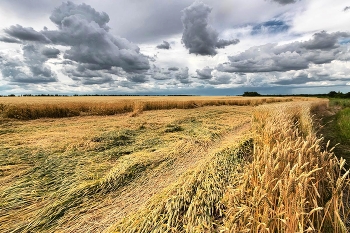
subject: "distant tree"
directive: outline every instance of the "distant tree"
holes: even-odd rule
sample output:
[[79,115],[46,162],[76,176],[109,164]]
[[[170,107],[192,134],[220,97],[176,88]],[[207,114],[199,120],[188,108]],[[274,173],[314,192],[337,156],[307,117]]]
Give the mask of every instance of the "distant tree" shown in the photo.
[[243,96],[262,96],[257,92],[244,92]]
[[7,96],[11,97],[15,97],[17,95],[13,94],[10,94]]
[[330,91],[328,94],[329,97],[336,97],[337,93],[336,91]]

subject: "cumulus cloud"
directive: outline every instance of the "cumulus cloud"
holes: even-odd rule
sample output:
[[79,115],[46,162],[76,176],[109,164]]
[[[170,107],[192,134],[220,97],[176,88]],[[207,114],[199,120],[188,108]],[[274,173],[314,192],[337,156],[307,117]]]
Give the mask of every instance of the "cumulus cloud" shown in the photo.
[[318,81],[316,78],[312,77],[309,78],[307,75],[302,75],[304,76],[300,76],[289,79],[282,79],[275,82],[274,83],[274,84],[283,85],[296,85],[305,84],[309,82]]
[[56,31],[43,31],[43,33],[55,43],[72,47],[64,53],[64,58],[72,60],[82,64],[102,70],[108,70],[114,67],[120,67],[127,72],[141,72],[149,69],[149,62],[147,58],[140,53],[139,47],[123,38],[114,36],[108,32],[109,28],[107,25],[109,18],[106,13],[99,13],[89,6],[84,4],[80,5],[76,5],[71,2],[66,2],[54,10],[50,18],[57,25],[60,30]]
[[57,58],[60,53],[60,50],[56,49],[57,48],[48,47],[44,47],[41,51],[42,54],[48,58]]
[[312,85],[320,85],[321,83],[331,85],[335,83],[342,84],[350,80],[349,73],[350,69],[345,62],[339,61],[334,61],[336,62],[325,64],[322,66],[313,65],[309,68],[307,70],[291,71],[281,74],[277,74],[277,80],[273,81],[272,84],[283,85],[305,85],[303,84]]
[[198,69],[197,68],[196,72],[198,76],[199,79],[204,79],[202,80],[211,79],[213,77],[211,73],[212,73],[213,69],[208,67],[206,67],[200,70]]
[[235,44],[239,43],[239,39],[229,40],[218,39],[218,32],[208,24],[209,16],[212,10],[209,6],[201,2],[196,1],[191,5],[182,11],[183,15],[181,19],[183,24],[184,30],[183,29],[182,41],[186,48],[189,49],[189,53],[193,53],[199,55],[214,55],[217,53],[216,48],[223,48],[229,45]]
[[[45,29],[39,32],[36,31],[32,28],[25,28],[19,25],[13,26],[3,31],[16,40],[25,42],[30,41],[34,41],[38,43],[50,43],[53,45],[62,45],[70,48],[63,53],[63,58],[67,61],[72,61],[72,64],[85,68],[83,69],[77,69],[77,71],[81,70],[82,74],[79,76],[77,72],[68,72],[70,77],[84,77],[89,71],[100,71],[98,72],[91,72],[100,77],[97,82],[105,81],[109,82],[112,80],[103,75],[116,68],[120,68],[132,75],[146,72],[150,68],[148,58],[141,53],[138,46],[123,38],[110,34],[108,25],[109,17],[105,12],[98,12],[90,6],[85,4],[76,5],[72,1],[64,2],[58,7],[54,9],[49,19],[58,26],[58,30],[51,30]],[[41,53],[48,58],[56,58],[61,52],[54,48],[45,48]],[[92,82],[86,80],[81,82],[89,84]]]
[[186,67],[181,69],[176,73],[175,72],[175,77],[179,82],[183,84],[188,84],[192,82],[189,79],[189,69],[190,68]]
[[327,32],[323,31],[322,32],[316,33],[313,35],[313,39],[303,43],[303,46],[307,49],[315,50],[319,49],[324,50],[328,50],[336,48],[338,46],[337,41],[340,37],[346,38],[350,38],[350,34],[348,33],[343,32],[339,32],[328,34]]
[[50,43],[50,41],[46,36],[41,33],[34,30],[33,28],[29,27],[26,28],[21,26],[22,25],[16,25],[14,26],[9,27],[11,28],[4,29],[5,34],[6,33],[13,38],[15,38],[24,41],[33,41],[45,43]]
[[212,79],[208,80],[208,83],[212,85],[216,85],[229,84],[231,83],[231,77],[228,75],[220,75],[222,76],[213,77]]
[[206,68],[196,70],[197,76],[194,78],[197,78],[203,81],[208,84],[213,85],[234,84],[241,84],[246,83],[247,79],[244,74],[229,73],[225,72],[221,72],[211,68],[207,67],[204,67]]
[[[158,66],[153,65],[153,67],[150,73],[151,73],[151,76],[153,79],[161,81],[162,80],[168,80],[172,78],[172,76],[171,75],[173,70],[166,69],[157,67]],[[175,66],[174,68],[176,68]],[[178,71],[178,68],[177,69]]]
[[57,82],[57,76],[45,62],[50,58],[45,55],[41,53],[47,48],[40,44],[27,44],[22,47],[24,60],[22,61],[17,58],[11,58],[4,56],[0,63],[0,67],[2,74],[8,81],[18,83],[42,83]]
[[[190,80],[189,69],[188,67],[183,68],[175,67],[169,67],[168,69],[160,68],[156,66],[152,66],[154,67],[150,70],[150,74],[152,78],[159,81],[168,80],[173,80],[175,86],[176,81],[181,83],[184,84],[188,84],[193,82]],[[170,83],[168,82],[167,82],[168,84]]]
[[241,72],[245,73],[264,72],[275,72],[273,71],[283,72],[291,70],[298,70],[307,69],[312,64],[322,64],[329,63],[334,60],[344,60],[348,59],[346,47],[339,44],[337,39],[350,37],[350,34],[341,32],[331,33],[322,32],[314,34],[313,39],[303,42],[296,42],[284,45],[270,44],[252,47],[245,51],[237,55],[228,57],[229,62],[219,65],[217,69],[224,72]]
[[219,39],[216,43],[216,48],[225,48],[227,46],[237,44],[241,41],[239,39],[235,39],[229,40]]
[[4,36],[0,36],[0,41],[7,43],[21,43],[21,41],[15,38]]
[[[75,66],[66,66],[64,69],[64,73],[73,80],[85,85],[103,84],[108,83],[113,83],[114,81],[111,75],[97,70],[91,70],[82,65],[79,65]],[[72,63],[68,63],[66,64],[72,65]]]
[[170,43],[166,41],[162,41],[164,42],[156,46],[156,48],[161,49],[165,49],[169,50],[170,48]]
[[177,67],[169,67],[168,70],[171,71],[178,71],[180,69]]
[[290,4],[295,3],[296,3],[296,0],[271,0],[278,3],[282,5]]
[[128,81],[135,83],[144,83],[148,81],[148,77],[144,74],[131,74],[133,75],[128,75],[127,78]]
[[94,23],[98,24],[99,27],[102,28],[108,32],[109,28],[106,24],[110,21],[108,14],[104,12],[98,12],[93,8],[90,6],[85,4],[77,5],[69,1],[66,3],[62,3],[59,7],[55,8],[50,17],[50,20],[54,23],[61,29],[65,25],[61,23],[64,20],[68,17],[72,16],[76,16],[81,17],[89,23]]
[[104,75],[100,75],[100,76],[89,78],[91,79],[84,79],[80,80],[83,85],[97,85],[95,84],[99,85],[109,83],[113,83],[114,81],[112,77],[110,76]]

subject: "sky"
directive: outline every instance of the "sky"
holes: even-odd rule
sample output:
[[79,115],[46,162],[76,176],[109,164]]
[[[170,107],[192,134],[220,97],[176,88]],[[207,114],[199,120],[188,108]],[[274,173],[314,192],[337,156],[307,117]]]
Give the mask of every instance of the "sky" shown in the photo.
[[173,95],[177,94],[198,95],[239,95],[246,91],[254,91],[264,94],[309,94],[326,93],[333,91],[350,92],[350,2],[345,0],[207,0],[200,1],[186,0],[169,1],[159,0],[73,0],[69,1],[53,0],[0,0],[0,95],[45,94],[92,94]]

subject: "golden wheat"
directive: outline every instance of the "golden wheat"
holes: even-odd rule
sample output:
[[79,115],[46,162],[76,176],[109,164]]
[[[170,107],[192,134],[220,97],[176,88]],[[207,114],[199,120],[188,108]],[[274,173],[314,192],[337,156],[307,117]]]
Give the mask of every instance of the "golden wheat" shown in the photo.
[[127,113],[131,113],[130,116],[136,116],[144,111],[168,109],[191,109],[199,107],[208,106],[234,105],[237,106],[254,106],[266,103],[283,102],[293,101],[293,98],[279,98],[275,97],[265,98],[220,97],[215,97],[209,98],[205,97],[169,98],[164,97],[142,98],[128,98],[114,97],[104,98],[102,97],[93,99],[86,97],[37,97],[22,97],[6,98],[0,98],[0,116],[7,118],[23,119],[54,118],[59,118],[76,116],[95,115],[111,115]]
[[[311,117],[311,112],[328,104],[327,102],[291,104],[258,107],[254,115],[254,127],[256,134],[254,138],[254,151],[252,161],[246,165],[245,170],[240,177],[245,185],[240,185],[230,188],[225,198],[228,209],[224,220],[226,229],[235,229],[230,232],[242,232],[246,230],[253,232],[303,232],[307,231],[328,232],[347,232],[343,220],[339,215],[345,211],[342,202],[343,191],[349,180],[349,170],[343,176],[341,174],[344,163],[343,159],[339,162],[332,152],[327,149],[321,150],[322,138],[318,138],[315,133]],[[243,207],[246,214],[237,221],[237,215],[242,212]],[[264,200],[269,200],[269,205],[262,204]],[[270,167],[274,167],[273,171]]]

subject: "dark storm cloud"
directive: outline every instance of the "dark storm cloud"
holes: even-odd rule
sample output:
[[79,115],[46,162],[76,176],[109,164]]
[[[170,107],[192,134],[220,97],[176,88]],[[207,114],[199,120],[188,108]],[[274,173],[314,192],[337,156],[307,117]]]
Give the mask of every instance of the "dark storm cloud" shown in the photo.
[[[109,17],[105,12],[98,12],[90,6],[85,4],[76,5],[72,2],[63,2],[59,7],[54,9],[50,17],[51,21],[57,25],[58,30],[49,30],[45,29],[39,32],[36,31],[32,28],[25,28],[19,25],[13,26],[4,30],[8,35],[13,37],[22,41],[34,41],[38,43],[50,43],[54,45],[62,45],[70,48],[63,53],[63,58],[67,61],[72,61],[74,65],[84,67],[84,70],[78,68],[76,72],[70,72],[70,77],[80,77],[90,73],[86,70],[97,71],[101,71],[94,74],[101,74],[101,79],[95,82],[111,81],[103,77],[103,73],[108,73],[116,68],[122,68],[125,72],[132,73],[144,73],[150,68],[148,58],[140,53],[139,47],[125,39],[110,34],[108,25]],[[60,51],[54,48],[44,48],[41,53],[48,58],[55,58],[59,55]],[[82,72],[81,76],[77,75],[80,70]],[[81,83],[91,84],[85,81]]]
[[197,68],[196,72],[198,76],[199,79],[211,79],[213,77],[211,73],[213,70],[212,68],[206,67],[200,70],[198,69]]
[[169,67],[168,70],[171,71],[178,71],[180,69],[177,67]]
[[80,65],[76,66],[75,68],[75,66],[65,67],[63,71],[68,76],[73,80],[85,85],[104,84],[109,83],[113,83],[114,81],[111,75],[105,73],[100,71],[86,69],[84,66]]
[[156,46],[156,48],[161,49],[165,49],[169,50],[170,48],[170,43],[166,41],[163,41],[163,43]]
[[0,62],[0,67],[2,74],[4,78],[11,82],[18,83],[42,83],[57,82],[57,76],[55,72],[53,72],[49,66],[44,63],[49,59],[45,56],[41,52],[44,46],[36,44],[27,44],[22,47],[24,60],[23,62],[17,59],[5,58]]
[[338,43],[338,39],[346,37],[350,37],[349,33],[338,32],[329,34],[325,32],[322,32],[314,34],[313,38],[305,42],[296,42],[284,45],[270,44],[252,47],[245,51],[235,56],[229,56],[229,62],[222,64],[217,67],[218,70],[224,72],[241,72],[245,73],[264,72],[271,72],[275,71],[282,72],[292,70],[298,70],[307,69],[310,64],[323,64],[328,63],[334,60],[346,60],[349,58],[343,54],[347,54],[346,48]]
[[55,48],[48,47],[44,47],[41,51],[42,54],[48,58],[57,58],[60,53],[60,50],[59,50]]
[[278,3],[282,5],[290,4],[295,3],[296,3],[296,0],[271,0]]
[[135,83],[144,83],[148,82],[148,77],[144,74],[131,74],[126,77],[128,81]]
[[189,53],[193,53],[199,55],[214,55],[217,53],[216,48],[223,48],[229,45],[233,44],[237,44],[240,40],[224,40],[222,39],[218,40],[218,35],[217,31],[208,24],[209,16],[211,12],[212,8],[205,4],[201,2],[196,1],[191,5],[183,10],[183,15],[181,19],[183,24],[184,30],[183,29],[182,41],[186,48],[189,49]]
[[238,44],[241,41],[238,39],[229,40],[219,39],[216,43],[216,48],[225,48],[226,46]]
[[306,76],[301,76],[289,79],[285,79],[274,82],[274,84],[283,85],[290,85],[305,84],[309,82],[320,81],[314,78],[309,78],[305,75]]
[[324,73],[324,75],[316,73],[313,73],[312,71],[309,73],[313,75],[310,77],[306,74],[294,77],[284,78],[279,80],[275,82],[273,82],[273,84],[282,85],[301,85],[306,84],[311,82],[315,82],[319,83],[323,81],[330,82],[337,81],[341,81],[345,82],[350,81],[350,77],[346,78],[347,77],[333,77],[327,74],[326,76]]
[[251,34],[254,35],[265,33],[271,34],[275,34],[287,31],[289,30],[290,26],[285,23],[284,21],[280,20],[272,20],[259,24],[255,25],[252,29],[252,30]]
[[4,36],[0,36],[0,41],[8,43],[21,43],[21,41],[15,38]]
[[343,10],[344,11],[346,11],[350,9],[350,6],[346,6]]
[[29,27],[25,28],[20,25],[16,25],[14,26],[9,27],[11,28],[4,29],[4,32],[8,34],[10,36],[17,39],[25,41],[33,41],[45,43],[50,43],[50,40],[41,33],[34,30],[33,28]]
[[107,76],[101,76],[97,77],[93,77],[89,79],[82,79],[81,82],[82,84],[87,85],[95,85],[95,84],[99,85],[108,83],[112,83],[115,81],[111,78],[113,77]]
[[327,32],[323,31],[322,32],[316,33],[313,35],[313,39],[303,43],[303,45],[306,49],[315,50],[319,49],[324,50],[328,50],[336,48],[338,46],[337,43],[338,39],[342,37],[345,38],[350,37],[349,33],[342,32],[338,32],[329,34]]
[[108,31],[109,27],[105,24],[110,20],[106,13],[99,13],[89,6],[84,4],[80,5],[76,5],[71,2],[66,2],[54,10],[50,18],[53,22],[57,24],[60,30],[56,31],[43,31],[43,33],[55,43],[72,47],[64,53],[64,58],[72,60],[81,64],[103,70],[110,69],[113,67],[120,67],[127,72],[142,72],[149,69],[149,62],[147,58],[140,53],[139,47],[122,38],[111,35]]

